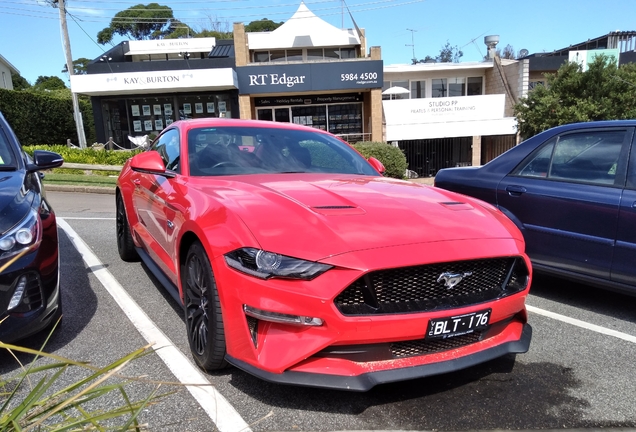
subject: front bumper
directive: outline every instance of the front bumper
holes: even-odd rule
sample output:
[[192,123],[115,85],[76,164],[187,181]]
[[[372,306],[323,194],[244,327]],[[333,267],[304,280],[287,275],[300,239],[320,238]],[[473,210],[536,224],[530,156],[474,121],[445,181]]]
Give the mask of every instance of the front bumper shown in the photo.
[[472,354],[435,363],[416,366],[370,372],[354,376],[335,375],[294,371],[292,370],[277,374],[265,371],[228,355],[226,359],[229,363],[259,378],[272,383],[312,387],[363,392],[371,389],[376,385],[414,379],[456,371],[489,361],[507,354],[524,353],[528,351],[532,335],[532,327],[528,324],[524,324],[520,340],[505,343]]
[[[15,262],[0,275],[0,329],[0,341],[7,343],[22,339],[43,330],[55,321],[61,315],[61,307],[59,283],[59,258],[57,244],[57,236],[43,241],[38,248],[22,257]],[[11,311],[7,311],[7,307],[16,287],[17,282],[21,277],[25,277],[27,281],[27,288],[20,305]]]

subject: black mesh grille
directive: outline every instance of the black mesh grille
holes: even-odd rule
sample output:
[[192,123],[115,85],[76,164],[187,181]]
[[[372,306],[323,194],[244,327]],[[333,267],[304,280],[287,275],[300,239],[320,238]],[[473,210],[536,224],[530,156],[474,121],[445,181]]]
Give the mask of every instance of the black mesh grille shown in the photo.
[[392,343],[390,348],[393,358],[399,358],[415,356],[455,349],[479,341],[483,332],[474,332],[469,334],[454,337],[445,339],[420,340]]
[[[511,271],[518,260],[515,275],[528,274],[522,258],[505,258],[474,260],[443,263],[375,271],[365,275],[353,283],[336,297],[335,305],[344,315],[362,315],[391,314],[440,310],[466,306],[496,299],[524,289],[525,285],[517,284],[508,287]],[[439,278],[444,275],[461,275],[461,281],[452,287]]]

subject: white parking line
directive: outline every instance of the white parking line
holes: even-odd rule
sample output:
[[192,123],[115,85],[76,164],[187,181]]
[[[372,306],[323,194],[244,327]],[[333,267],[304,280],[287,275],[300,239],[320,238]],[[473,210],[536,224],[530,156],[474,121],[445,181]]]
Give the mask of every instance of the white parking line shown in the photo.
[[603,334],[615,337],[632,343],[636,343],[636,336],[634,336],[583,321],[563,315],[552,312],[528,305],[526,305],[527,310],[531,312],[583,328]]
[[57,218],[58,226],[64,230],[82,257],[87,266],[103,285],[148,343],[153,343],[157,354],[181,383],[189,385],[185,386],[221,432],[251,431],[250,427],[233,407],[210,383],[202,373],[170,340],[153,322],[118,282],[86,244],[63,218]]

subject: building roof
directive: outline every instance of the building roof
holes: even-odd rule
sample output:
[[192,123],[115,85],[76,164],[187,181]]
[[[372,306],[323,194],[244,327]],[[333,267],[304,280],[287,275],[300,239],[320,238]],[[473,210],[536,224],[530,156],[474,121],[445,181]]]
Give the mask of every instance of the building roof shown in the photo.
[[[485,61],[483,62],[466,62],[454,63],[450,62],[438,63],[419,63],[414,65],[412,64],[402,64],[384,65],[384,74],[392,73],[415,72],[427,72],[444,71],[470,69],[489,69],[493,67],[493,61]],[[502,64],[507,64],[503,59]],[[511,63],[515,61],[507,61]]]
[[619,52],[633,51],[636,50],[636,31],[614,31],[607,34],[578,43],[559,49],[546,53],[539,53],[531,54],[530,56],[542,57],[555,56],[567,56],[570,50],[571,51],[601,49],[619,49]]
[[216,45],[209,54],[207,58],[222,58],[235,57],[234,42],[233,40],[218,40]]
[[8,60],[1,55],[0,56],[0,62],[4,63],[10,70],[11,72],[15,74],[20,75],[20,74],[19,70],[12,65]]
[[318,17],[309,10],[302,1],[299,8],[291,18],[278,28],[270,32],[247,32],[248,46],[250,50],[319,47],[330,47],[360,45],[360,39],[354,29],[339,29]]

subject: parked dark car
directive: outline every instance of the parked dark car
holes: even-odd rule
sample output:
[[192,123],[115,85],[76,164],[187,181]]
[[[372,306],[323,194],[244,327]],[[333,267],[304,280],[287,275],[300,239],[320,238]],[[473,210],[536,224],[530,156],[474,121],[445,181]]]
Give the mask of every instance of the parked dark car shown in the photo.
[[60,166],[64,161],[59,154],[46,151],[35,151],[32,159],[23,150],[16,136],[0,112],[0,341],[9,342],[29,336],[52,325],[61,314],[57,225],[54,212],[45,198],[39,171]]
[[636,146],[634,142],[635,120],[579,123],[559,126],[532,137],[481,167],[453,168],[439,171],[435,179],[435,186],[479,198],[497,206],[520,228],[526,241],[526,249],[535,270],[614,290],[636,294]]

